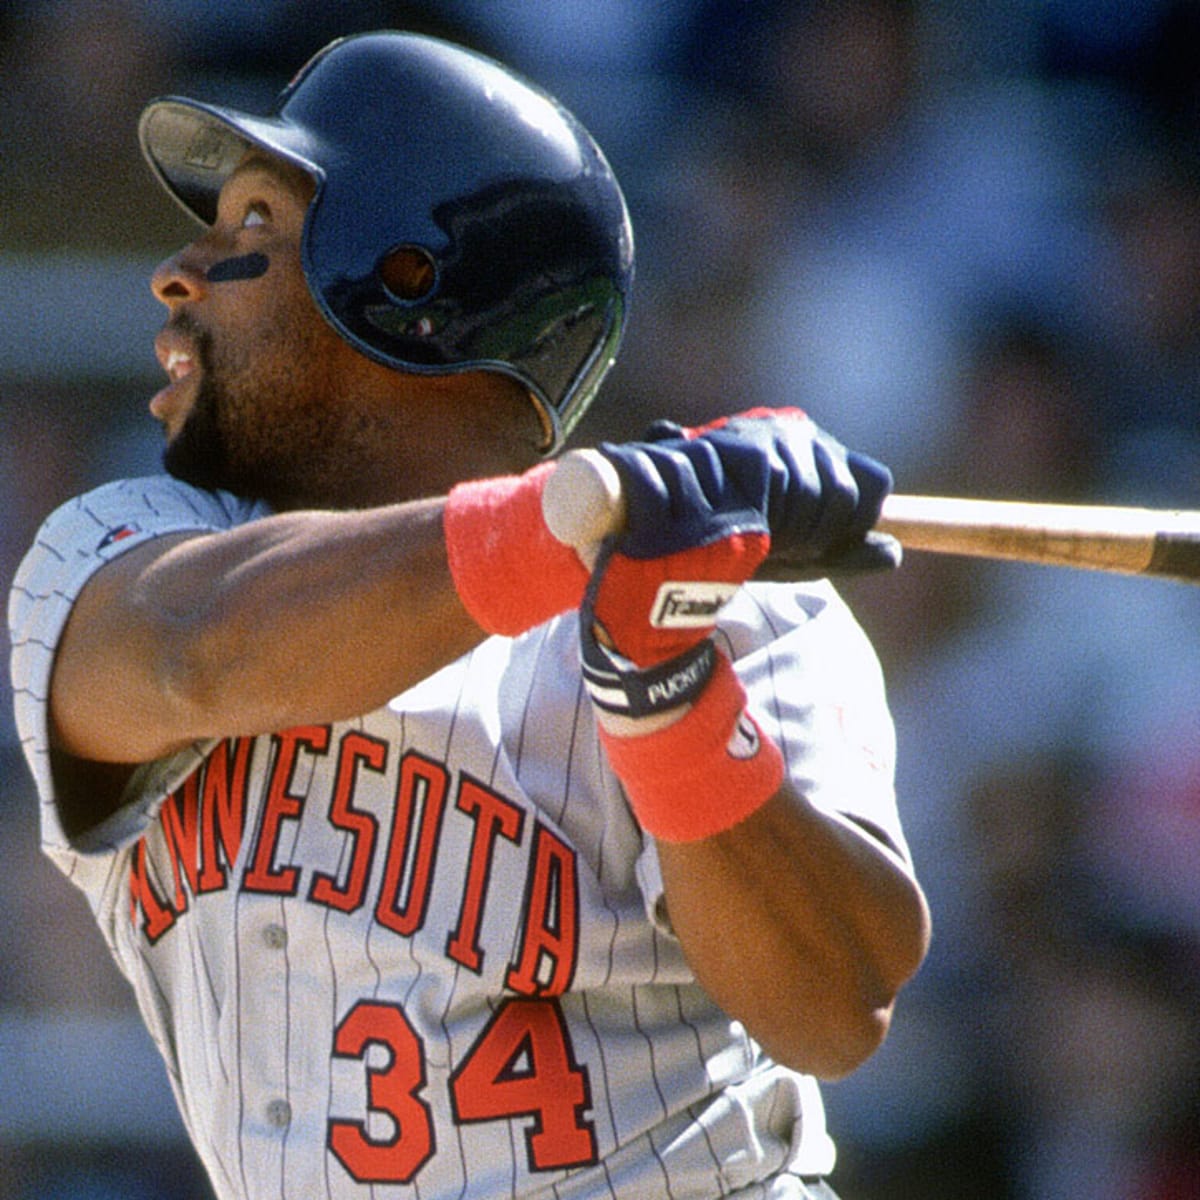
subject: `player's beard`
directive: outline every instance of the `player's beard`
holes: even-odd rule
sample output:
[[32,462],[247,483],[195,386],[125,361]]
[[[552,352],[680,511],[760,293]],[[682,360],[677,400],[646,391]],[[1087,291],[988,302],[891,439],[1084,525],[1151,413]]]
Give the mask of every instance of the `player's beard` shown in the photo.
[[249,368],[252,355],[248,354],[233,362],[215,355],[210,335],[186,319],[177,323],[192,339],[198,370],[195,399],[186,420],[164,449],[162,463],[169,474],[203,490],[225,490],[247,499],[265,499],[277,506],[284,495],[290,495],[295,488],[285,448],[289,436],[286,430],[270,426],[273,416],[272,401],[289,392],[285,380],[259,380]]
[[348,403],[345,395],[360,398],[369,387],[362,365],[367,361],[350,350],[313,315],[309,320],[291,319],[286,311],[274,322],[263,321],[257,339],[243,330],[237,338],[214,336],[185,313],[174,318],[172,328],[189,342],[196,365],[193,402],[187,416],[169,440],[163,454],[163,466],[174,477],[205,490],[224,490],[248,500],[265,500],[273,509],[357,507],[383,489],[389,497],[395,485],[390,474],[383,484],[364,474],[364,464],[375,460],[380,439],[392,436],[387,418],[378,416],[367,402]]
[[168,441],[163,453],[163,464],[168,473],[183,481],[205,490],[230,489],[233,482],[219,419],[221,404],[220,393],[212,368],[211,338],[194,323],[185,318],[175,321],[176,326],[191,337],[195,348],[194,353],[199,370],[196,395],[192,408],[176,436]]
[[228,463],[218,417],[219,403],[218,389],[206,371],[200,380],[193,408],[175,438],[168,442],[163,454],[163,464],[168,473],[185,482],[206,490],[224,489],[235,490],[235,481]]

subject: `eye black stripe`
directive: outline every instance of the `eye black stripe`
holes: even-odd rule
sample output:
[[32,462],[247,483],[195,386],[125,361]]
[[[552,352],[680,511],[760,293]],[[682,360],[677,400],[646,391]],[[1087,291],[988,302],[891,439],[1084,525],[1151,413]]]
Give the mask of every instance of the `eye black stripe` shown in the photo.
[[269,267],[269,257],[260,253],[251,253],[245,255],[228,258],[220,261],[207,270],[205,277],[208,282],[215,283],[252,279],[260,277],[266,273]]

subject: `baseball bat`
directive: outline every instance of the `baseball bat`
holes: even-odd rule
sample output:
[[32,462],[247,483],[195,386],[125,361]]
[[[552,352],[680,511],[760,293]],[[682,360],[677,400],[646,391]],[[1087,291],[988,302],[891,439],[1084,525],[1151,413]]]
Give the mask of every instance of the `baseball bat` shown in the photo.
[[[1082,568],[1200,582],[1200,511],[1162,510],[1136,507],[1033,502],[892,494],[885,499],[876,528],[895,537],[905,549]],[[624,524],[624,503],[619,476],[609,460],[595,450],[573,450],[561,457],[543,492],[543,514],[553,536],[585,553]]]

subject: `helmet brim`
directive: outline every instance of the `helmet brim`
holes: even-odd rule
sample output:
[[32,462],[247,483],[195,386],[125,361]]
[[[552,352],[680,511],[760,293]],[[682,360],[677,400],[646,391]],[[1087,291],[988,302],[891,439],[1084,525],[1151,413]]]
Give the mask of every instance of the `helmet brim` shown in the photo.
[[294,163],[319,182],[322,174],[310,133],[281,118],[250,115],[237,110],[170,95],[151,102],[140,117],[138,134],[142,152],[157,178],[184,210],[207,227],[215,222],[220,191],[250,149],[259,149]]

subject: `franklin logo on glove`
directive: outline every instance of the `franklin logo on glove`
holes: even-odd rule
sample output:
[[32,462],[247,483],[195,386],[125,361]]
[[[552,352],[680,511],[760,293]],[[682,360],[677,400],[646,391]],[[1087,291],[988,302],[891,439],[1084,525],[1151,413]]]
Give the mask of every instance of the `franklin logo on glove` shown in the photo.
[[660,586],[656,594],[651,615],[651,625],[656,628],[669,629],[691,629],[706,628],[713,625],[720,610],[735,594],[738,585],[733,583],[695,581],[689,582],[667,581]]

